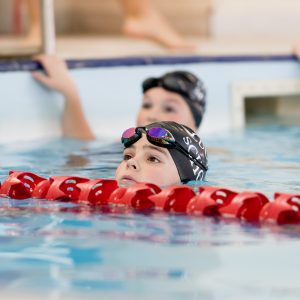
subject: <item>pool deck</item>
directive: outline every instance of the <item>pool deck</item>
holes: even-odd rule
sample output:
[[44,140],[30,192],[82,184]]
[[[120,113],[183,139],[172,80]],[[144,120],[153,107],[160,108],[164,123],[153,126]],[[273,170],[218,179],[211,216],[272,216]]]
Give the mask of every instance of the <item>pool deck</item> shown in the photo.
[[197,49],[193,52],[179,51],[172,51],[161,46],[155,42],[119,36],[91,36],[87,37],[73,36],[59,37],[57,40],[56,50],[58,55],[64,58],[102,58],[113,57],[136,56],[145,56],[149,55],[153,56],[178,55],[210,55],[214,56],[231,55],[262,55],[291,54],[293,45],[295,40],[292,37],[280,38],[276,40],[244,38],[202,39],[190,37],[189,39],[195,44]]
[[[109,58],[139,56],[164,56],[181,55],[185,56],[192,55],[216,56],[237,55],[288,55],[292,53],[293,45],[295,42],[295,37],[281,37],[274,39],[242,37],[238,38],[205,38],[189,37],[188,39],[194,43],[196,47],[195,51],[173,51],[162,46],[154,41],[130,38],[124,36],[116,35],[114,36],[58,36],[56,43],[56,52],[58,56],[68,59],[73,58],[81,59],[90,58]],[[7,54],[18,53],[25,56],[30,56],[31,53],[36,53],[38,48],[27,45],[26,41],[18,39],[1,39],[1,47],[0,54]]]
[[57,40],[57,54],[65,58],[88,58],[95,57],[97,58],[144,55],[172,55],[176,54],[189,55],[244,55],[255,54],[260,55],[271,54],[291,54],[295,39],[291,38],[279,38],[276,40],[243,38],[203,39],[193,37],[189,38],[196,46],[195,52],[177,51],[171,51],[154,42],[145,40],[133,39],[127,37],[117,36],[109,36],[105,37],[93,36],[88,37],[72,36],[60,37]]

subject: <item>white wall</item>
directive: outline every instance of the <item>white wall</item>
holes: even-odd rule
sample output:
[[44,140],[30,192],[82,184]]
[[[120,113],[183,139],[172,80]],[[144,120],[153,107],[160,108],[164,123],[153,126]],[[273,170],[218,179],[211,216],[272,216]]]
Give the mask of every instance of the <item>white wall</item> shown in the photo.
[[300,39],[300,0],[214,0],[214,7],[211,22],[211,34],[215,37],[253,37],[257,38],[262,37],[272,38],[285,37],[292,37]]
[[[207,111],[201,129],[201,134],[209,134],[226,130],[232,129],[231,105],[232,85],[241,81],[280,80],[300,78],[300,68],[299,63],[291,61],[273,62],[264,62],[204,63],[180,65],[161,65],[126,67],[114,67],[83,69],[72,70],[71,73],[79,88],[85,112],[95,133],[100,137],[106,137],[110,136],[117,138],[124,129],[135,124],[136,113],[140,105],[142,96],[140,85],[143,79],[149,76],[157,76],[174,69],[189,70],[203,79],[208,90]],[[60,96],[38,85],[31,77],[30,72],[0,72],[0,138],[1,142],[8,141],[25,140],[43,137],[58,136],[60,132],[60,116],[63,106],[63,102]]]

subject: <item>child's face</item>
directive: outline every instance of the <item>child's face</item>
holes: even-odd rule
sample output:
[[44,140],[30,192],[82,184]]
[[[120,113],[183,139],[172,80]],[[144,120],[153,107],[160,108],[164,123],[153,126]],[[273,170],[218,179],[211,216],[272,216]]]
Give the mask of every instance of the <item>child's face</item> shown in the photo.
[[144,133],[142,138],[128,148],[124,149],[123,160],[118,167],[116,173],[116,179],[120,186],[129,186],[138,182],[152,183],[160,186],[164,186],[178,184],[181,182],[176,166],[168,150],[164,148],[158,147],[150,143],[149,142]]
[[137,126],[145,126],[151,123],[161,121],[173,121],[185,125],[189,127],[195,131],[197,130],[193,116],[191,110],[186,102],[179,94],[168,91],[160,87],[156,87],[149,90],[144,94],[142,105],[138,113],[137,120]]

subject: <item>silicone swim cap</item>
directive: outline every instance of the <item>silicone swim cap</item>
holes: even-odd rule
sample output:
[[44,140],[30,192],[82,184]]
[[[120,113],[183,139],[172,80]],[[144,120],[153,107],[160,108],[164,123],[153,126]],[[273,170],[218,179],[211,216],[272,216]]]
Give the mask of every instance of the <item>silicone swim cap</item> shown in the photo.
[[[206,150],[200,138],[193,130],[186,126],[179,124],[175,122],[167,121],[162,122],[156,122],[146,126],[147,129],[158,127],[161,127],[168,130],[174,137],[176,141],[182,148],[186,150],[186,155],[179,151],[175,148],[168,149],[170,153],[177,168],[181,181],[185,183],[186,182],[194,180],[204,180],[208,168],[207,165],[207,155]],[[196,165],[194,161],[190,159],[188,155],[190,155],[195,160],[200,163]]]
[[143,93],[147,91],[152,88],[161,87],[169,91],[174,92],[182,96],[186,101],[191,110],[193,116],[195,121],[196,126],[199,127],[201,123],[205,111],[206,101],[206,91],[203,82],[193,74],[189,72],[185,71],[177,71],[173,72],[167,73],[161,77],[156,78],[152,77],[145,80],[142,85]]

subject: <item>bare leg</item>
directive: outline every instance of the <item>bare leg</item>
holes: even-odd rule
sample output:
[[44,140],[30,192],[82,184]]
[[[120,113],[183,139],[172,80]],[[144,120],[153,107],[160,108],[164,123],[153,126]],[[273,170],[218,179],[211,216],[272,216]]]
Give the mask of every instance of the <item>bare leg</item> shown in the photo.
[[186,49],[192,50],[195,48],[193,44],[184,39],[169,23],[165,17],[157,11],[150,0],[121,0],[124,11],[125,18],[123,26],[123,31],[126,35],[139,38],[145,38],[149,39],[154,40],[159,43],[168,48],[173,49]]
[[36,0],[27,0],[28,9],[29,15],[29,30],[27,40],[28,38],[28,43],[33,43],[31,44],[35,46],[40,44],[41,42],[41,32],[40,11],[40,1]]
[[296,56],[300,59],[300,41],[298,41],[294,46],[294,52]]

